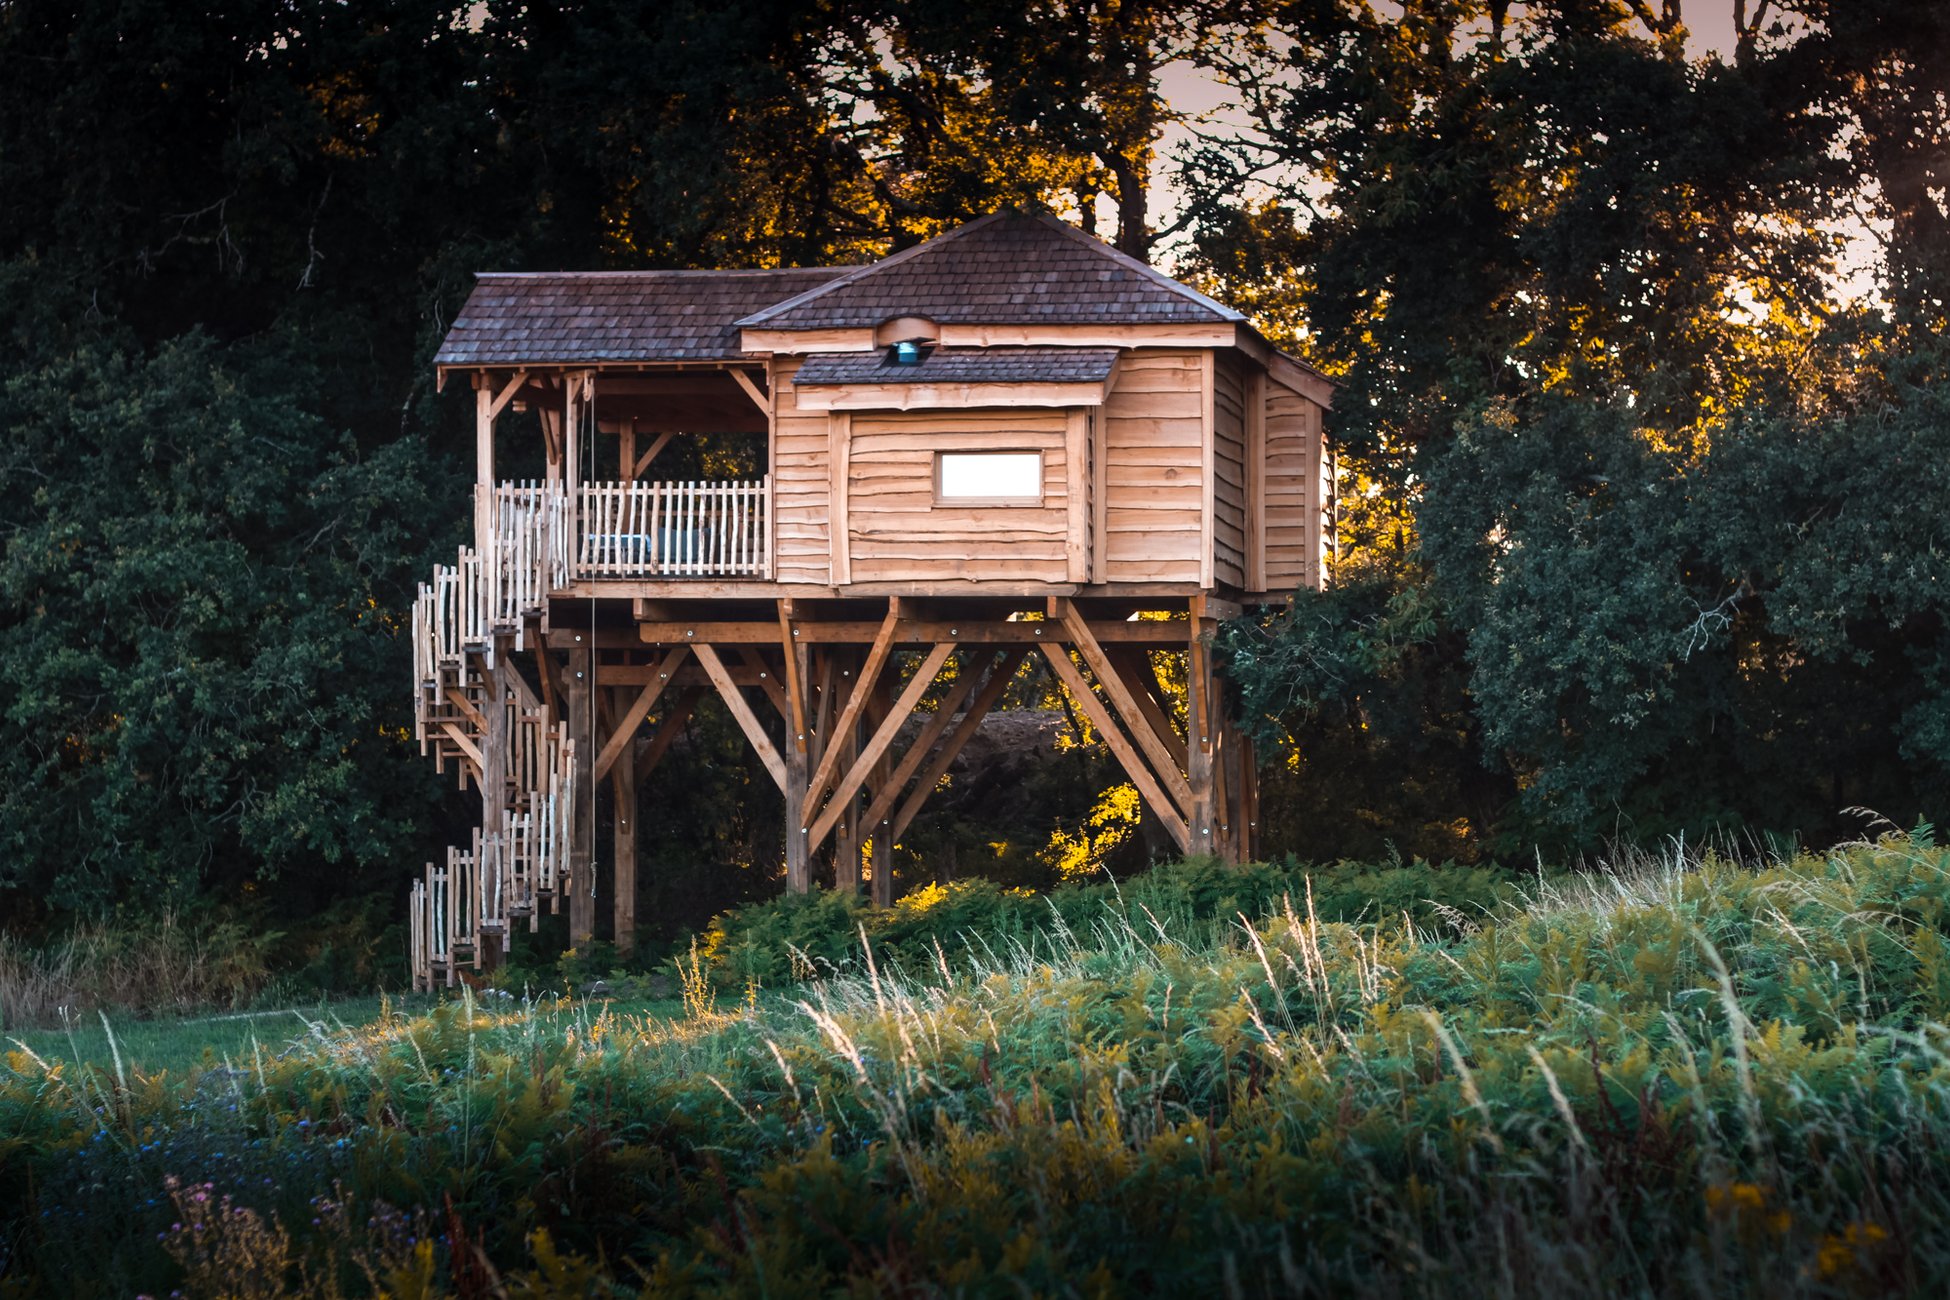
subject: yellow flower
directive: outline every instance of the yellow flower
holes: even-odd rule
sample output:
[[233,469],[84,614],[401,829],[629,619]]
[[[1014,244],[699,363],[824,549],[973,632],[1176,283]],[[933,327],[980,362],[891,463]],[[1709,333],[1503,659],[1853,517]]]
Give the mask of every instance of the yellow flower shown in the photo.
[[1736,1214],[1742,1211],[1759,1211],[1765,1207],[1768,1197],[1767,1189],[1757,1184],[1742,1182],[1725,1186],[1709,1185],[1705,1190],[1705,1201],[1710,1212],[1716,1214]]

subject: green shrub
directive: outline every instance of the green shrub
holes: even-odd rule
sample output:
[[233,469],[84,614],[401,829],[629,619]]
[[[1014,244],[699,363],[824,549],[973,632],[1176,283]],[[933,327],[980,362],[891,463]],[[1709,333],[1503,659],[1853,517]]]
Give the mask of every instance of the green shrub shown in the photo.
[[1515,897],[1520,876],[1496,868],[1425,864],[1303,866],[1294,861],[1233,867],[1204,857],[1155,868],[1128,881],[1063,885],[1042,895],[977,879],[923,887],[901,898],[892,909],[874,910],[856,895],[820,889],[741,907],[716,918],[703,936],[699,951],[711,980],[722,989],[766,986],[862,968],[862,933],[880,962],[908,970],[977,957],[995,959],[1017,946],[1036,952],[1067,933],[1086,935],[1104,923],[1150,931],[1154,924],[1182,937],[1237,927],[1240,915],[1261,916],[1290,907],[1328,921],[1410,919],[1418,926],[1446,933],[1486,916]]
[[58,1295],[299,1288],[428,1295],[594,1295],[1239,1295],[1749,1297],[1816,1300],[1950,1291],[1950,856],[1923,834],[1754,868],[1710,858],[1630,860],[1618,871],[1509,881],[1417,867],[1227,871],[1195,862],[1110,889],[1031,897],[970,883],[869,919],[852,899],[810,898],[736,914],[718,934],[752,971],[763,932],[864,968],[838,946],[850,923],[881,936],[873,973],[829,976],[721,1013],[700,997],[675,1021],[622,1014],[577,999],[488,1010],[470,996],[177,1081],[42,1062],[15,1050],[0,1063],[0,1222],[0,1291]]

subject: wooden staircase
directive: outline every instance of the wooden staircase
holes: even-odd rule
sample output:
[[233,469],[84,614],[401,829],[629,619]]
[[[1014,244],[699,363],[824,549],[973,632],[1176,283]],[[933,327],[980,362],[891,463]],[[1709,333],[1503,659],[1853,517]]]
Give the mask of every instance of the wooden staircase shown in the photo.
[[408,912],[414,988],[453,985],[463,962],[480,969],[491,944],[504,944],[515,920],[526,918],[532,931],[541,908],[555,910],[569,888],[568,860],[575,791],[575,748],[566,722],[556,720],[515,670],[510,651],[521,651],[542,614],[548,588],[566,584],[549,557],[560,554],[561,493],[550,485],[524,484],[479,488],[488,553],[462,547],[455,566],[436,566],[431,582],[421,584],[412,610],[415,736],[442,772],[453,766],[464,789],[470,781],[482,794],[483,821],[466,846],[449,847],[445,862],[428,863],[412,889]]

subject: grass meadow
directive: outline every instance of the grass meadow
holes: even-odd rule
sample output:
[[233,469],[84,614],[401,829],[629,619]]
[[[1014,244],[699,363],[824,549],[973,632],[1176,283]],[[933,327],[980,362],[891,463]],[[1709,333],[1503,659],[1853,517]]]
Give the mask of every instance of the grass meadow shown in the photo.
[[469,993],[428,1006],[364,1003],[192,1052],[195,1036],[239,1033],[236,1022],[206,1022],[186,1039],[68,1045],[37,1035],[0,1046],[0,1295],[1017,1296],[1866,1296],[1950,1290],[1950,857],[1922,827],[1911,835],[1753,866],[1681,852],[1634,857],[1605,871],[1497,881],[1413,866],[1360,886],[1361,869],[1165,867],[1135,881],[1032,898],[973,885],[926,893],[870,919],[846,899],[772,903],[722,920],[683,963],[683,1002],[635,1006]]

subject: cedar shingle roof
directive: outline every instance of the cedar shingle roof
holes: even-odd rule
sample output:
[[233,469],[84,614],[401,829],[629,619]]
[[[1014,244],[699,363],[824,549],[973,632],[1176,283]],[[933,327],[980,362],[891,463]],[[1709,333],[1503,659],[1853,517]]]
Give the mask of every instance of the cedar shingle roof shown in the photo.
[[936,348],[918,364],[893,364],[885,351],[811,355],[799,369],[792,382],[796,385],[848,385],[864,383],[1098,383],[1108,378],[1119,354],[1112,348],[1027,347],[961,348]]
[[851,267],[741,271],[660,271],[589,273],[482,273],[434,359],[437,365],[468,366],[730,359],[741,356],[738,317],[832,280]]
[[916,247],[856,270],[738,321],[745,327],[784,330],[871,327],[896,316],[921,316],[940,322],[972,324],[1160,324],[1238,322],[1245,317],[1046,213],[1006,211],[970,222]]

